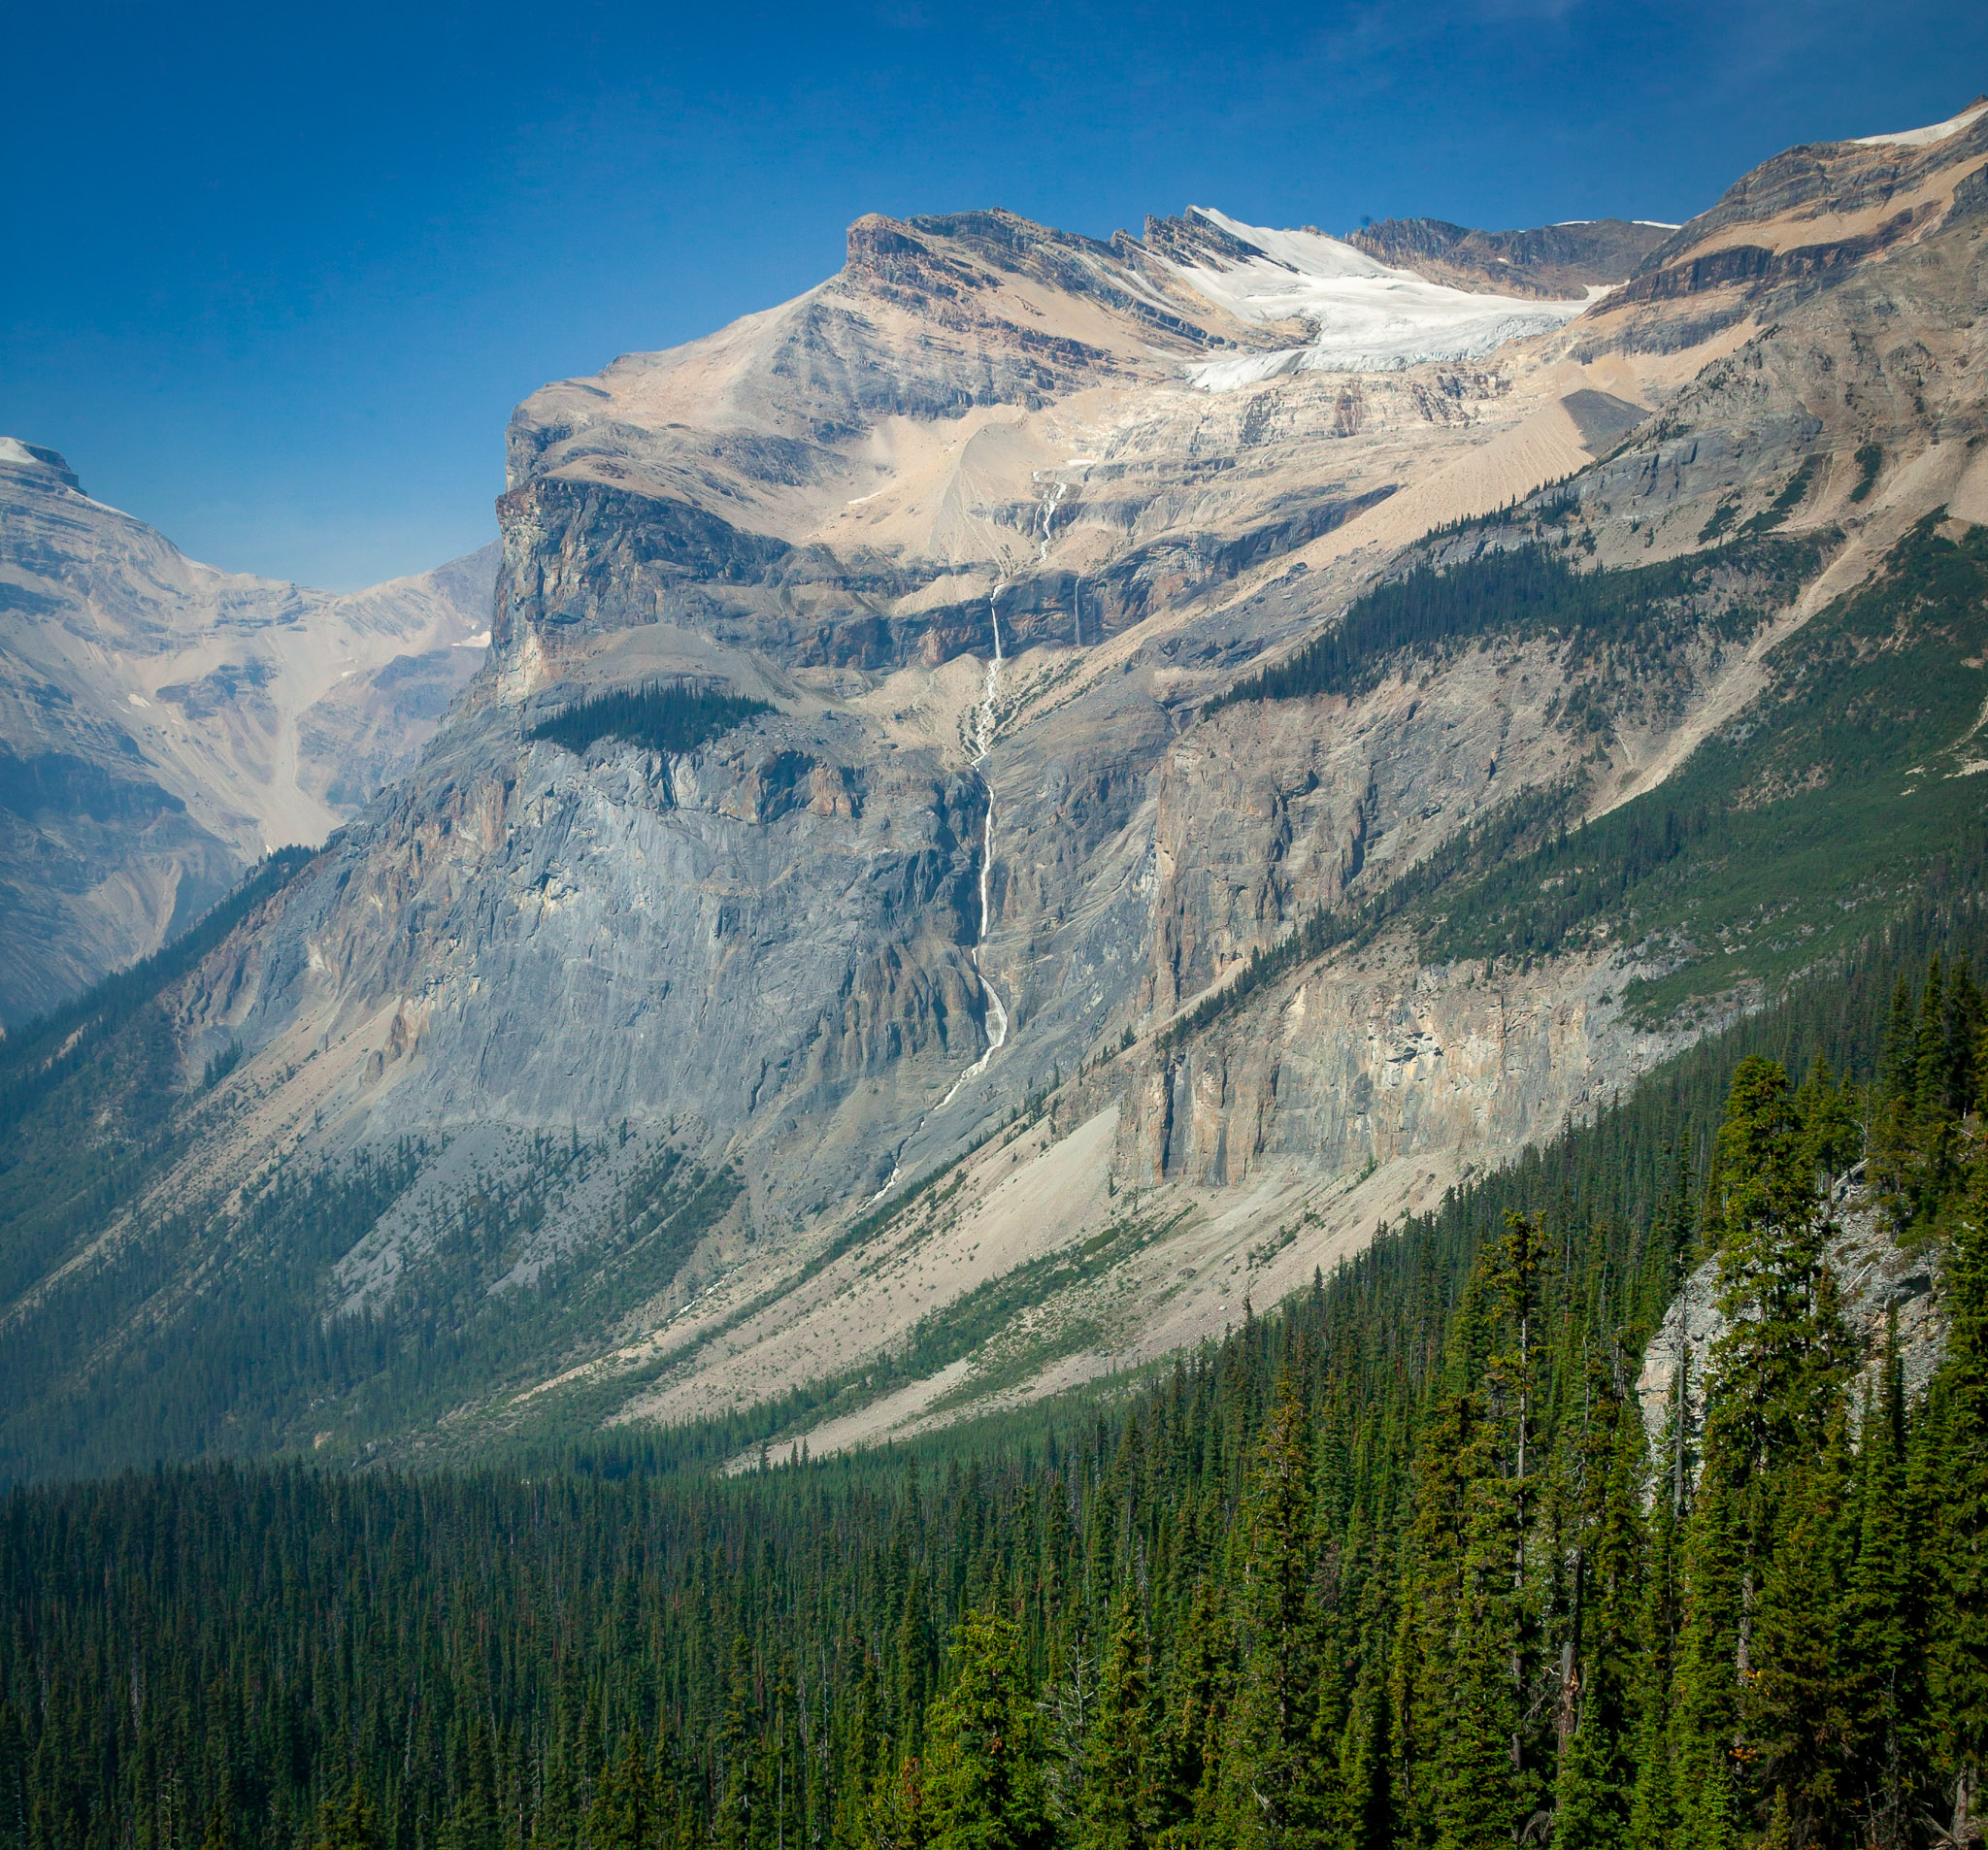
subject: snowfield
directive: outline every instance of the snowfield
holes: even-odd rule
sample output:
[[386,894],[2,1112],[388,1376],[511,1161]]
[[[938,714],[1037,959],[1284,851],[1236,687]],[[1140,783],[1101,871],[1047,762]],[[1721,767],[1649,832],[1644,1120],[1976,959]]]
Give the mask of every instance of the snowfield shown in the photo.
[[1386,372],[1432,360],[1473,358],[1511,340],[1556,328],[1582,311],[1588,299],[1542,301],[1467,292],[1379,263],[1348,244],[1314,232],[1275,230],[1248,225],[1211,209],[1189,207],[1191,213],[1266,253],[1218,268],[1213,262],[1172,265],[1182,281],[1209,300],[1243,320],[1261,323],[1295,320],[1310,323],[1313,338],[1301,347],[1195,363],[1185,370],[1190,383],[1208,390],[1224,390],[1299,371]]
[[1854,138],[1852,146],[1902,146],[1918,148],[1931,146],[1946,140],[1968,128],[1988,110],[1988,102],[1977,102],[1958,115],[1939,123],[1895,133]]

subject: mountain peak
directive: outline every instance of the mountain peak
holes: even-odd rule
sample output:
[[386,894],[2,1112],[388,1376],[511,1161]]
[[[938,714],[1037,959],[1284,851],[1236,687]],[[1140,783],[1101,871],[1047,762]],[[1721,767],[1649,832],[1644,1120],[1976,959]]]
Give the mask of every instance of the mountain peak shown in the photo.
[[12,437],[0,436],[0,467],[42,476],[52,476],[63,485],[81,492],[80,480],[63,456],[57,451]]

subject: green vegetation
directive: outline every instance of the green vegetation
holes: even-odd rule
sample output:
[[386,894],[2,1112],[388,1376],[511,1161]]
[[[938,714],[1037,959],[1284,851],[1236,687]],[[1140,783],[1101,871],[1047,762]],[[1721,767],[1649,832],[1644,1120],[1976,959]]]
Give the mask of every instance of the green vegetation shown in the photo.
[[1739,512],[1741,504],[1738,496],[1727,496],[1718,503],[1697,536],[1699,545],[1706,545],[1717,542],[1728,532]]
[[1238,703],[1356,694],[1375,684],[1403,656],[1426,656],[1475,639],[1558,635],[1575,645],[1577,659],[1607,647],[1634,674],[1646,674],[1669,656],[1679,620],[1706,621],[1722,639],[1743,641],[1795,594],[1818,563],[1819,551],[1809,543],[1757,542],[1640,568],[1578,571],[1554,548],[1539,542],[1497,551],[1443,569],[1423,565],[1353,601],[1340,620],[1283,661],[1271,665],[1206,705],[1205,714]]
[[1742,537],[1770,532],[1779,527],[1806,498],[1823,459],[1820,455],[1812,455],[1805,459],[1767,509],[1744,523],[1740,530]]
[[[0,1174],[0,1289],[14,1307],[0,1351],[0,1480],[133,1466],[162,1457],[247,1456],[323,1445],[342,1458],[444,1418],[598,1352],[624,1310],[665,1289],[740,1191],[732,1172],[706,1170],[665,1147],[620,1189],[596,1237],[512,1276],[560,1192],[585,1184],[613,1142],[537,1137],[521,1150],[514,1173],[487,1177],[447,1200],[405,1200],[435,1149],[420,1141],[297,1176],[280,1166],[242,1199],[191,1199],[171,1211],[124,1219],[101,1205],[135,1193],[149,1150],[129,1159],[133,1174],[91,1187],[92,1144],[56,1163],[36,1159]],[[400,1204],[410,1237],[385,1283],[344,1305],[332,1271],[357,1240]],[[87,1264],[75,1265],[28,1297],[23,1289],[108,1224],[112,1232]],[[149,1084],[162,1084],[155,1033],[136,1038]],[[576,1394],[524,1423],[535,1432],[585,1403]],[[24,1201],[38,1179],[80,1182],[72,1194]],[[191,1284],[181,1281],[187,1250],[205,1255]],[[178,1134],[159,1134],[158,1148],[181,1148]]]
[[144,1010],[163,988],[198,964],[254,908],[272,897],[314,858],[315,850],[294,845],[275,851],[246,875],[236,890],[187,931],[150,956],[100,982],[81,997],[0,1040],[0,1133],[12,1127],[50,1089],[92,1063],[108,1041]]
[[[1853,944],[1919,895],[1977,891],[1988,877],[1988,817],[1975,777],[1988,749],[1977,729],[1988,694],[1988,539],[1978,527],[1957,542],[1940,537],[1929,519],[1899,543],[1877,578],[1815,617],[1770,657],[1771,682],[1762,698],[1655,790],[1580,826],[1574,817],[1585,793],[1574,784],[1530,792],[1477,819],[1399,878],[1349,906],[1317,909],[1163,1031],[1163,1045],[1181,1044],[1289,971],[1403,918],[1414,920],[1420,953],[1430,961],[1528,959],[1601,945],[1639,947],[1664,974],[1632,980],[1625,995],[1647,1020],[1744,984],[1770,989]],[[1550,554],[1514,552],[1425,577],[1422,632],[1462,634],[1479,608],[1515,611],[1541,559],[1547,585],[1568,575],[1586,586],[1638,574],[1569,575]],[[1641,617],[1623,616],[1609,646],[1617,678],[1639,677],[1638,651],[1661,652],[1661,601],[1645,582]],[[1719,633],[1732,642],[1751,633],[1753,603],[1729,592]],[[1800,562],[1776,551],[1777,565],[1733,582],[1788,586]],[[1318,691],[1298,665],[1323,662],[1315,644],[1258,681],[1293,671],[1293,691]],[[1607,626],[1599,621],[1571,639],[1574,652]]]
[[1849,491],[1848,500],[1852,503],[1861,503],[1869,497],[1882,468],[1884,453],[1881,446],[1873,443],[1859,447],[1855,454],[1860,473],[1858,480]]
[[572,705],[527,731],[527,741],[551,743],[579,756],[603,738],[614,738],[666,754],[688,753],[732,730],[754,715],[776,710],[770,704],[750,697],[718,693],[674,681],[654,681],[634,689],[612,692]]
[[[1169,1045],[1201,1031],[1286,971],[1416,912],[1424,954],[1437,959],[1543,956],[1607,937],[1671,935],[1658,957],[1677,968],[1666,982],[1638,987],[1638,1004],[1656,1012],[1702,991],[1782,975],[1870,930],[1871,908],[1902,904],[1944,849],[1971,867],[1977,823],[1967,793],[1940,785],[1904,820],[1864,816],[1868,867],[1840,854],[1844,782],[1792,809],[1773,799],[1822,778],[1804,753],[1834,752],[1867,784],[1903,769],[1902,749],[1936,748],[1938,724],[1968,730],[1960,710],[1973,672],[1963,670],[1923,711],[1913,677],[1944,671],[1979,623],[1978,548],[1938,540],[1925,529],[1900,550],[1885,587],[1810,625],[1804,637],[1843,632],[1829,657],[1841,671],[1814,678],[1798,659],[1785,671],[1771,722],[1732,741],[1714,740],[1658,792],[1572,833],[1567,826],[1585,794],[1573,784],[1528,793],[1484,816],[1401,878],[1350,905],[1314,911],[1166,1030]],[[1822,557],[1815,544],[1757,538],[1801,501],[1813,475],[1810,459],[1744,537],[1713,551],[1650,567],[1581,573],[1542,543],[1493,552],[1442,571],[1424,566],[1354,602],[1342,621],[1290,657],[1245,679],[1204,710],[1247,701],[1358,693],[1391,668],[1474,639],[1551,636],[1565,642],[1566,713],[1607,743],[1619,704],[1663,702],[1681,642],[1695,632],[1716,648],[1745,642],[1796,594]],[[1837,739],[1881,711],[1903,720],[1910,735]],[[1909,661],[1872,639],[1909,610]],[[1714,966],[1710,938],[1721,956],[1743,942],[1748,961]]]
[[[1929,1845],[1960,1825],[1988,1753],[1988,1676],[1977,1617],[1988,1595],[1988,1049],[1974,982],[1988,921],[1952,907],[1920,911],[1801,994],[1700,1046],[1584,1126],[1393,1232],[1272,1318],[1256,1318],[1123,1400],[1070,1409],[931,1469],[885,1456],[727,1479],[654,1469],[656,1440],[428,1476],[221,1464],[14,1492],[0,1511],[0,1847],[182,1843],[301,1850],[753,1847],[1159,1850],[1161,1846],[1737,1845]],[[1883,1200],[1945,1277],[1954,1336],[1930,1391],[1908,1398],[1895,1359],[1862,1391],[1827,1264],[1821,1181],[1859,1154],[1866,1130]],[[1711,1350],[1707,1420],[1647,1440],[1633,1393],[1642,1346],[1686,1268],[1715,1259],[1730,1333]]]
[[1817,616],[1773,654],[1770,689],[1740,720],[1712,737],[1657,790],[1500,864],[1436,902],[1421,946],[1430,958],[1539,956],[1601,942],[1645,945],[1673,972],[1631,992],[1651,1014],[1746,980],[1773,983],[1841,947],[1916,893],[1976,885],[1988,864],[1988,817],[1971,769],[1986,754],[1975,731],[1988,694],[1988,536],[1976,528],[1959,543],[1940,538],[1929,520],[1898,544],[1880,576]]

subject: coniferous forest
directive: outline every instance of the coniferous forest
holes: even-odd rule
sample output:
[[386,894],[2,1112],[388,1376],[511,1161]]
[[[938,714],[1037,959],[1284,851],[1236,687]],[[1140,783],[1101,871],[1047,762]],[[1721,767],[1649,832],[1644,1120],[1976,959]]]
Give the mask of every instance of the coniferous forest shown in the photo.
[[[844,1458],[729,1477],[690,1470],[661,1442],[508,1461],[469,1474],[326,1473],[303,1464],[216,1464],[12,1492],[0,1524],[0,1845],[163,1850],[580,1850],[1238,1846],[1881,1846],[1978,1841],[1988,1720],[1988,1081],[1977,916],[1928,911],[1776,1008],[1711,1039],[1528,1159],[1393,1231],[1311,1290],[1152,1378],[937,1449]],[[1861,1354],[1828,1261],[1832,1216],[1854,1197],[1937,1272],[1951,1333],[1929,1386],[1908,1393],[1895,1339]],[[1646,1423],[1636,1390],[1641,1350],[1685,1275],[1711,1266],[1724,1334],[1687,1364],[1710,1390]]]

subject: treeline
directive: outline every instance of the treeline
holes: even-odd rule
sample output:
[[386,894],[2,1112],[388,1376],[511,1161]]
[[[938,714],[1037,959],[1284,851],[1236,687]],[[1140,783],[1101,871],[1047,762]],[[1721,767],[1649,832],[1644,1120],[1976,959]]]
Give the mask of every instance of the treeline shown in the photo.
[[[1903,1845],[1977,1839],[1988,1705],[1988,1206],[1981,998],[1962,957],[1978,927],[1928,920],[1863,963],[1484,1183],[1133,1395],[990,1452],[944,1462],[844,1460],[734,1480],[647,1470],[512,1469],[428,1477],[226,1466],[17,1492],[0,1509],[0,1844],[400,1850],[1044,1846],[1512,1846]],[[1894,1225],[1940,1267],[1953,1338],[1929,1393],[1908,1400],[1895,1356],[1867,1389],[1827,1261],[1826,1179],[1864,1157]],[[1715,1257],[1728,1334],[1688,1366],[1712,1377],[1703,1431],[1672,1415],[1653,1447],[1635,1396],[1641,1344],[1685,1270]]]
[[1551,955],[1599,942],[1645,946],[1651,961],[1674,963],[1672,975],[1638,986],[1637,998],[1658,1013],[1694,993],[1715,993],[1744,976],[1774,983],[1870,929],[1868,920],[1907,895],[1976,890],[1988,865],[1988,824],[1968,785],[1956,742],[1969,738],[1983,700],[1982,647],[1988,641],[1988,532],[1975,528],[1956,542],[1926,520],[1898,541],[1877,576],[1811,619],[1798,641],[1769,655],[1770,690],[1742,722],[1714,733],[1661,785],[1574,828],[1559,828],[1436,895],[1417,942],[1428,960]]
[[[277,1171],[236,1204],[198,1199],[151,1214],[94,1259],[33,1290],[47,1252],[71,1250],[111,1220],[113,1175],[89,1179],[91,1151],[48,1150],[73,1196],[43,1184],[12,1224],[0,1216],[0,1301],[19,1295],[0,1346],[0,1483],[73,1472],[109,1471],[148,1459],[270,1455],[315,1440],[336,1460],[364,1455],[379,1436],[405,1433],[533,1377],[547,1354],[583,1353],[623,1307],[666,1290],[740,1190],[729,1169],[707,1170],[666,1144],[639,1169],[587,1240],[553,1256],[528,1280],[502,1286],[563,1188],[581,1184],[616,1145],[613,1135],[521,1140],[513,1162],[447,1199],[418,1199],[417,1179],[437,1152],[426,1140],[407,1140],[392,1151],[356,1151],[337,1166]],[[399,1203],[421,1234],[366,1300],[330,1311],[336,1264]],[[197,1292],[176,1290],[183,1252],[205,1244],[212,1257]],[[0,1173],[0,1208],[39,1179]]]
[[[1954,540],[1929,518],[1897,541],[1879,574],[1810,619],[1799,641],[1768,656],[1769,686],[1741,721],[1714,731],[1662,785],[1581,821],[1601,794],[1592,752],[1571,780],[1498,804],[1392,881],[1349,863],[1352,898],[1303,918],[1171,1029],[1181,1041],[1293,966],[1406,916],[1424,961],[1509,962],[1608,945],[1637,953],[1648,974],[1632,980],[1630,1001],[1652,1019],[1745,981],[1773,987],[1870,932],[1874,921],[1920,892],[1973,890],[1988,864],[1988,828],[1961,763],[1988,682],[1980,666],[1988,634],[1988,534],[1977,528]],[[1342,622],[1209,705],[1356,693],[1395,668],[1472,639],[1550,634],[1560,639],[1562,729],[1606,743],[1617,719],[1680,693],[1687,637],[1717,650],[1743,640],[1798,588],[1820,555],[1808,544],[1754,537],[1657,566],[1583,573],[1543,543],[1490,553],[1441,570],[1425,566],[1354,601]]]
[[1242,680],[1204,708],[1209,714],[1242,702],[1356,694],[1375,684],[1390,663],[1405,654],[1429,654],[1477,637],[1559,634],[1591,648],[1604,641],[1638,654],[1662,654],[1680,611],[1688,610],[1728,640],[1744,640],[1774,608],[1790,600],[1821,556],[1810,543],[1756,541],[1644,567],[1581,571],[1557,548],[1541,542],[1496,550],[1445,568],[1425,564],[1356,598],[1340,620],[1285,658]]
[[573,704],[528,730],[527,740],[548,742],[579,755],[603,738],[617,738],[662,753],[684,754],[725,734],[752,716],[775,710],[769,703],[750,697],[717,692],[707,686],[677,681],[653,681],[633,689],[618,690]]
[[0,1134],[11,1130],[49,1090],[100,1056],[114,1036],[152,1003],[160,990],[199,963],[257,906],[274,895],[315,857],[315,849],[294,845],[274,849],[244,875],[237,887],[189,929],[151,955],[105,978],[83,994],[0,1039]]

